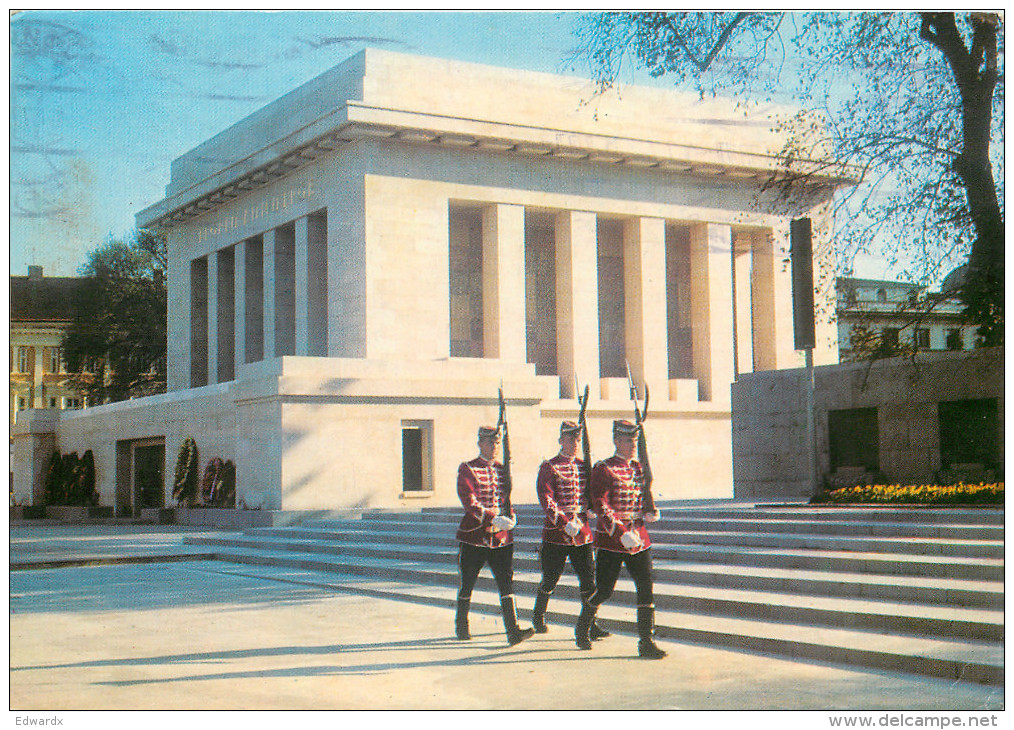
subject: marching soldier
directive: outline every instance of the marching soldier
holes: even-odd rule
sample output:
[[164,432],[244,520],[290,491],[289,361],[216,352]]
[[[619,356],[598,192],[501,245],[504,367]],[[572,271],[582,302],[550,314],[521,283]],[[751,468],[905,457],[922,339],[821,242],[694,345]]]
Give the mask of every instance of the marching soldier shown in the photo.
[[[580,593],[584,602],[595,592],[593,537],[587,518],[590,508],[583,460],[576,457],[582,426],[571,421],[563,421],[560,427],[560,453],[542,463],[538,474],[536,487],[539,500],[545,513],[540,556],[542,575],[533,612],[533,625],[536,633],[547,633],[545,614],[550,597],[562,574],[568,558],[578,576]],[[592,641],[610,635],[593,621],[589,635]]]
[[613,434],[616,451],[612,457],[596,464],[592,473],[592,505],[598,517],[595,541],[597,552],[596,591],[582,606],[576,630],[576,641],[579,649],[591,649],[590,629],[599,606],[612,595],[621,567],[625,564],[635,584],[640,657],[660,660],[668,654],[654,643],[654,612],[650,546],[650,538],[644,523],[658,521],[659,512],[644,512],[644,477],[641,464],[635,458],[639,426],[626,420],[618,420],[613,423]]
[[516,524],[516,518],[507,501],[503,465],[494,458],[500,436],[498,428],[480,427],[478,434],[479,457],[458,466],[457,490],[465,512],[456,534],[459,545],[458,563],[460,578],[455,626],[457,640],[471,639],[468,623],[468,614],[472,592],[483,564],[489,564],[497,584],[507,639],[512,646],[532,636],[534,629],[522,629],[518,626],[513,590],[513,545],[511,531]]

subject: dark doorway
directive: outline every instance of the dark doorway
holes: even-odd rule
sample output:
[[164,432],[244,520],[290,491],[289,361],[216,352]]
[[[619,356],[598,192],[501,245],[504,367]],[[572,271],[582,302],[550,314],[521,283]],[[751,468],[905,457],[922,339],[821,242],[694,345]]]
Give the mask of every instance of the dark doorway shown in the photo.
[[422,432],[420,428],[409,427],[402,429],[403,473],[403,491],[421,491],[423,487],[422,442]]
[[863,467],[869,471],[879,471],[879,435],[877,417],[877,407],[829,411],[829,437],[831,472],[836,471],[840,467]]
[[133,475],[134,507],[135,515],[141,509],[155,508],[160,509],[164,507],[164,480],[165,448],[163,443],[154,445],[134,446],[133,451]]
[[989,469],[997,468],[999,459],[999,437],[996,399],[976,399],[970,400],[939,402],[938,407],[941,464],[943,468],[949,468],[955,464],[980,464]]

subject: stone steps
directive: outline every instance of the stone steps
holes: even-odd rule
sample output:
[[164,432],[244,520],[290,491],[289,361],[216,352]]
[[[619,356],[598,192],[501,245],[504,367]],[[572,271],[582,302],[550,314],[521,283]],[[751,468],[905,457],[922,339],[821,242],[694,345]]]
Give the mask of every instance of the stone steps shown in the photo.
[[[817,660],[1002,684],[1004,631],[1002,533],[997,538],[997,510],[954,510],[948,523],[945,510],[891,510],[870,521],[865,510],[837,511],[836,519],[828,519],[822,509],[665,509],[663,521],[651,527],[658,636]],[[307,520],[298,526],[250,529],[244,532],[187,537],[187,542],[213,551],[217,558],[250,566],[267,565],[287,571],[307,571],[315,580],[336,581],[355,575],[358,582],[392,582],[391,592],[452,606],[458,581],[454,533],[460,510],[435,509],[418,512],[365,512],[360,519],[335,518]],[[522,615],[528,615],[540,577],[537,550],[541,537],[541,517],[534,506],[518,507],[519,525],[515,532],[515,589]],[[601,612],[623,630],[634,630],[634,584],[623,572],[612,597]],[[572,626],[579,606],[576,576],[568,569],[550,602],[550,615]],[[490,594],[489,611],[499,611],[491,574],[483,570],[479,587]],[[737,519],[722,519],[726,513],[736,513]],[[909,522],[896,522],[901,513]]]
[[[999,686],[1004,684],[1004,659],[1002,643],[881,633],[843,628],[809,626],[711,616],[659,609],[656,613],[656,638],[772,654],[790,658],[915,674]],[[313,565],[291,565],[291,555],[232,549],[219,557],[239,564],[227,571],[264,578],[448,608],[448,633],[451,629],[455,594],[440,583],[405,580],[392,573],[373,577],[367,564],[346,573],[329,573]],[[612,600],[599,609],[600,623],[615,635],[603,641],[629,641],[632,655],[636,652],[636,620],[632,605]],[[555,594],[546,613],[550,633],[531,639],[538,642],[546,639],[572,641],[579,602]],[[500,617],[499,601],[492,580],[482,576],[472,596],[471,613]],[[518,610],[522,621],[531,619],[530,602],[521,598]],[[571,584],[566,575],[560,583]]]
[[[653,570],[658,581],[736,589],[749,589],[820,596],[907,601],[1002,610],[1004,604],[1003,586],[989,581],[850,573],[831,573],[823,571],[682,562],[657,557],[653,558]],[[336,555],[351,554],[373,557],[418,558],[425,555],[431,560],[455,563],[457,554],[456,542],[440,538],[423,545],[424,533],[416,533],[420,538],[400,544],[379,544],[367,534],[303,528],[263,528],[243,536],[206,538],[200,542],[206,545],[233,545]],[[515,547],[515,567],[537,570],[539,566],[535,543],[528,545],[518,542]]]

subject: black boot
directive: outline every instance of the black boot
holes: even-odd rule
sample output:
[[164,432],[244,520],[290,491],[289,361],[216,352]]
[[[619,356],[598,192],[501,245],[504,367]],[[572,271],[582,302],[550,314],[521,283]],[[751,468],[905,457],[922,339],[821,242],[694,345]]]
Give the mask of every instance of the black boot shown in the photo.
[[579,649],[586,650],[592,649],[590,634],[590,629],[594,622],[595,616],[598,607],[583,600],[582,605],[581,612],[578,618],[575,633],[576,644]]
[[545,593],[540,586],[537,592],[537,596],[533,611],[533,619],[532,621],[535,632],[540,634],[547,633],[548,629],[545,620],[545,614],[551,593]]
[[611,636],[612,633],[602,628],[598,625],[597,621],[593,621],[591,625],[589,635],[591,640],[594,641]]
[[470,598],[465,599],[459,598],[457,601],[457,609],[455,619],[455,631],[457,640],[467,640],[471,639],[468,621],[468,613],[470,605]]
[[[610,636],[611,633],[603,629],[598,625],[596,620],[593,617],[589,632],[589,638],[593,641],[601,639]],[[582,604],[586,603],[590,596],[594,594],[594,591],[587,593],[581,593]]]
[[652,659],[662,659],[668,654],[653,642],[654,628],[654,605],[637,606],[637,617],[639,640],[638,653],[641,658]]
[[517,617],[515,604],[513,596],[501,597],[501,605],[504,625],[509,645],[513,646],[533,636],[535,632],[533,628],[521,629],[517,623]]

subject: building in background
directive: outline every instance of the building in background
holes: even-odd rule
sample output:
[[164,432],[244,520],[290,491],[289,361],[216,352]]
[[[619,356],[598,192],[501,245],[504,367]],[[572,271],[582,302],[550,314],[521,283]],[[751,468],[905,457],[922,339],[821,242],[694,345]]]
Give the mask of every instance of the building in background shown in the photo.
[[10,276],[10,393],[9,414],[11,427],[16,423],[19,412],[29,409],[81,409],[85,404],[84,399],[70,384],[63,360],[61,344],[71,320],[73,302],[77,294],[81,279],[77,277],[44,277],[42,266],[29,266],[28,276]]
[[[782,140],[771,124],[772,106],[745,112],[735,100],[703,99],[669,90],[632,87],[599,96],[592,81],[368,49],[263,108],[174,161],[165,197],[137,215],[138,226],[163,231],[168,241],[168,393],[81,411],[40,412],[15,428],[15,461],[43,465],[49,453],[93,450],[100,500],[121,515],[171,505],[175,454],[186,437],[196,440],[202,466],[215,457],[236,463],[236,507],[266,511],[457,504],[456,466],[474,453],[478,426],[497,422],[497,391],[501,383],[508,403],[516,502],[534,502],[537,465],[555,448],[560,420],[576,418],[578,388],[590,387],[588,419],[594,457],[612,453],[611,420],[632,415],[626,378],[627,362],[642,399],[650,387],[650,435],[657,498],[732,497],[731,384],[744,372],[799,367],[803,357],[793,349],[791,277],[785,266],[792,217],[813,219],[815,279],[832,272],[827,204],[836,186],[852,182],[815,173],[796,210],[765,202],[764,185],[777,170]],[[838,362],[836,330],[831,322],[818,324],[817,364]],[[42,476],[31,469],[14,486],[23,502],[38,497]]]
[[925,286],[903,282],[845,277],[836,280],[836,306],[840,359],[844,361],[868,359],[871,338],[877,338],[887,348],[894,348],[893,355],[913,351],[968,350],[975,346],[975,325],[964,323],[961,313],[965,306],[956,298],[947,295],[947,280],[941,293],[930,293]]

